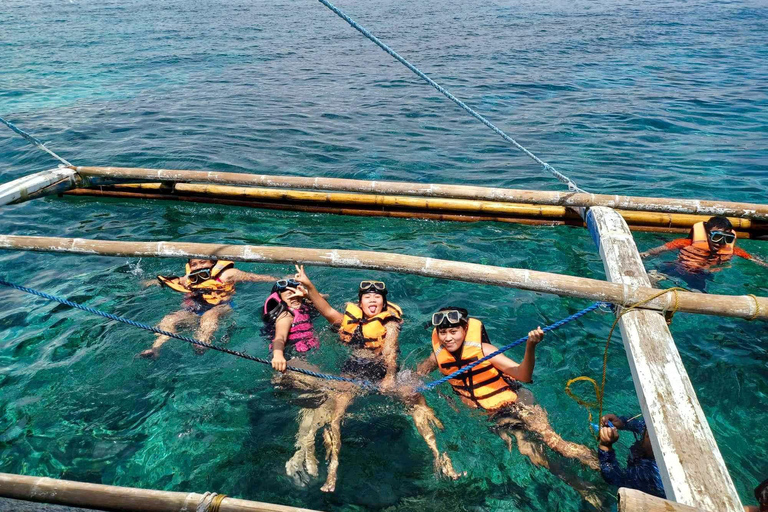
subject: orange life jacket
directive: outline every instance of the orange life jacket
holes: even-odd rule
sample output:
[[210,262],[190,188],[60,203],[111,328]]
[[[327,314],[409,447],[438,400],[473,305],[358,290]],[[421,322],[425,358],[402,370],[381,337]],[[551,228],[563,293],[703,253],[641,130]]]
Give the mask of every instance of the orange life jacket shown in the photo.
[[[234,294],[234,283],[229,283],[223,282],[218,279],[221,274],[226,270],[234,266],[234,262],[222,260],[218,260],[210,271],[210,278],[202,282],[192,285],[182,285],[180,277],[174,276],[156,276],[161,284],[173,290],[181,293],[190,294],[196,298],[202,299],[206,303],[213,306],[229,301]],[[188,262],[185,268],[187,276],[192,272]]]
[[[478,365],[454,379],[448,381],[453,388],[454,392],[460,396],[463,402],[473,407],[493,411],[517,401],[517,394],[510,387],[505,378],[512,379],[504,375],[488,361]],[[470,317],[467,328],[467,334],[461,349],[460,358],[457,360],[452,353],[445,349],[440,343],[436,328],[432,334],[432,347],[435,354],[440,372],[444,375],[448,375],[484,357],[482,346],[482,321]]]
[[388,302],[385,310],[374,316],[366,318],[362,310],[357,304],[347,303],[343,319],[339,329],[340,339],[345,343],[351,343],[361,340],[364,348],[371,349],[380,352],[387,332],[385,324],[391,320],[402,321],[402,310],[394,303]]
[[692,228],[692,242],[690,246],[683,247],[680,251],[678,259],[686,269],[692,271],[701,270],[711,266],[719,264],[729,260],[733,257],[735,244],[736,240],[729,244],[724,245],[715,253],[711,252],[707,233],[703,222],[698,222]]

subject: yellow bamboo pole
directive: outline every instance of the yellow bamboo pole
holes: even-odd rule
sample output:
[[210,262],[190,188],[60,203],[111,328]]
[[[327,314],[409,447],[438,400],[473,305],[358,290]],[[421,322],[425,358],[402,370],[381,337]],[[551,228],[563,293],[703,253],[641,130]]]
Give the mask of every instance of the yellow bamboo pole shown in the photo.
[[519,190],[461,185],[423,184],[402,182],[370,181],[333,178],[314,178],[203,171],[110,167],[81,166],[74,169],[83,177],[89,179],[96,184],[107,184],[116,180],[144,181],[200,182],[213,184],[255,186],[278,188],[343,191],[378,194],[435,197],[577,207],[607,206],[615,209],[675,213],[687,213],[705,215],[720,215],[768,220],[768,205],[748,203],[683,199],[658,198],[564,192]]
[[[74,195],[98,195],[103,196],[152,198],[151,194],[159,194],[158,198],[169,199],[184,197],[232,199],[241,202],[232,204],[248,205],[248,202],[258,202],[262,206],[269,201],[286,205],[308,205],[325,207],[346,206],[370,211],[374,208],[381,211],[423,211],[441,215],[441,220],[463,220],[467,221],[486,220],[502,221],[507,218],[519,221],[526,218],[575,225],[584,225],[579,215],[569,208],[558,206],[517,204],[492,201],[474,201],[458,199],[449,199],[345,193],[312,192],[261,188],[176,183],[170,185],[156,183],[124,184],[94,189],[95,193],[88,193],[86,188],[70,191]],[[708,216],[647,212],[618,211],[630,226],[672,228],[680,232],[687,232],[695,223],[707,220]],[[768,223],[735,217],[730,219],[740,237],[749,239],[751,233],[768,235]],[[132,196],[113,192],[136,192],[146,193],[142,196]],[[473,217],[461,219],[450,219],[446,216],[458,214]],[[347,209],[328,213],[364,214]],[[416,215],[410,217],[425,218]]]
[[764,320],[768,319],[768,298],[751,296],[732,296],[683,292],[669,293],[651,300],[660,290],[646,287],[636,287],[586,278],[522,269],[508,268],[398,254],[348,250],[172,242],[130,242],[65,238],[0,235],[0,249],[130,257],[206,258],[265,263],[284,263],[307,264],[333,267],[396,272],[468,282],[501,286],[607,302],[627,306],[646,300],[642,308],[664,311],[676,311]]

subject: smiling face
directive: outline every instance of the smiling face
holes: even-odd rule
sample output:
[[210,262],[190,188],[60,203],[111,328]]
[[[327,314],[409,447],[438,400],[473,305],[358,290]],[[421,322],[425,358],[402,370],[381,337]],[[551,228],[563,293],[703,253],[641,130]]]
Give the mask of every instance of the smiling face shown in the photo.
[[302,301],[300,297],[290,297],[295,293],[287,289],[280,292],[280,296],[283,301],[288,305],[290,309],[297,309],[301,307]]
[[372,317],[382,312],[384,308],[384,297],[378,293],[370,292],[362,295],[359,304],[361,309],[366,317]]
[[467,332],[466,326],[459,325],[443,328],[437,328],[437,336],[440,343],[444,348],[450,352],[455,352],[460,349],[465,339]]

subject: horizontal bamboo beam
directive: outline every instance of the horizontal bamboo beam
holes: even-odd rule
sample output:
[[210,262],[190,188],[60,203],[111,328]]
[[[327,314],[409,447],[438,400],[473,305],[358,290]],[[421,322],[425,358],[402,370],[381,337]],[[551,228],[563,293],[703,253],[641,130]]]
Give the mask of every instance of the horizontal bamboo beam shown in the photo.
[[[139,184],[126,184],[88,189],[76,189],[66,193],[70,195],[190,201],[276,209],[369,216],[380,216],[473,222],[478,221],[491,221],[541,225],[571,225],[584,226],[584,222],[576,212],[567,207],[453,199],[427,199],[416,197],[342,193],[309,192],[262,188],[188,184],[143,183]],[[708,220],[707,216],[627,211],[618,211],[635,230],[663,232],[686,233],[694,223]],[[740,238],[768,238],[768,223],[738,218],[730,218]]]
[[653,496],[634,489],[620,488],[618,495],[619,499],[618,506],[618,512],[705,512],[704,510]]
[[[382,252],[325,249],[175,242],[132,242],[46,237],[0,235],[0,249],[129,257],[210,258],[262,263],[290,263],[396,272],[446,279],[507,287],[608,302],[627,306],[648,299],[660,291],[649,287],[635,287],[592,279],[522,269],[508,268]],[[665,311],[673,310],[677,301],[677,311],[694,313],[768,320],[768,298],[747,296],[731,296],[685,292],[677,292],[678,300],[670,293],[648,302],[643,308]]]
[[[37,502],[89,508],[108,511],[143,512],[189,512],[197,510],[207,511],[211,508],[199,506],[207,496],[201,494],[153,490],[105,485],[12,474],[0,473],[0,496],[8,498]],[[219,512],[312,512],[312,510],[226,497],[221,503]]]
[[424,184],[402,182],[372,181],[332,178],[315,178],[204,171],[82,166],[75,168],[80,175],[90,179],[93,184],[106,184],[121,180],[197,182],[226,185],[260,186],[264,187],[317,190],[330,190],[369,193],[450,198],[576,207],[606,206],[617,209],[653,212],[684,213],[706,215],[720,215],[768,220],[768,205],[719,201],[641,197],[565,192],[519,190],[460,185]]

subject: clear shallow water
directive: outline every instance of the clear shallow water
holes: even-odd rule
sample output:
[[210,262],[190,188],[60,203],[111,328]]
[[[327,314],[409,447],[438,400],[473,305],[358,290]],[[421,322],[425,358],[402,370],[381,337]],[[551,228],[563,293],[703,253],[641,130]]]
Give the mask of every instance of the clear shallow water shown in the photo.
[[[557,189],[560,185],[420,82],[316,2],[22,2],[6,0],[0,9],[0,110],[77,164],[167,167]],[[428,398],[447,428],[438,438],[468,477],[457,483],[436,481],[428,452],[398,404],[381,396],[359,399],[345,425],[338,491],[330,497],[319,492],[320,481],[299,489],[283,475],[283,464],[291,454],[297,407],[272,389],[266,369],[222,354],[193,355],[188,347],[170,343],[157,363],[133,358],[151,343],[151,336],[13,292],[1,292],[0,305],[0,471],[172,490],[214,490],[241,497],[318,509],[467,510],[580,510],[577,494],[503,445],[476,415],[454,411],[437,395]],[[339,5],[457,94],[589,191],[762,201],[768,180],[768,108],[765,31],[768,9],[762,2],[598,3],[471,2],[458,5],[422,0],[408,3],[347,1]],[[196,205],[51,198],[3,209],[0,233],[118,239],[199,241],[381,250],[603,278],[602,265],[585,230],[574,229],[349,218]],[[751,489],[768,474],[767,383],[766,327],[737,320],[678,315],[671,329],[732,476],[745,502],[751,502]],[[140,280],[179,271],[183,262],[1,252],[2,274],[10,279],[151,324],[178,306],[179,297],[157,289],[141,289]],[[406,367],[427,353],[428,332],[421,327],[431,311],[447,303],[466,304],[485,321],[495,342],[516,338],[534,325],[552,322],[588,305],[581,301],[416,277],[383,274],[408,319],[400,341]],[[598,373],[609,317],[594,314],[549,337],[540,349],[533,391],[564,438],[590,443],[585,413],[561,391],[569,377]],[[266,356],[257,312],[269,286],[240,287],[237,312],[218,331],[233,347]],[[54,166],[47,156],[6,130],[0,142],[3,181]],[[621,343],[611,347],[606,409],[633,414],[639,410]],[[765,271],[742,260],[707,286],[711,292],[766,295]],[[368,273],[317,268],[311,275],[339,306]],[[317,363],[329,371],[337,369],[344,352],[326,329]],[[668,236],[637,234],[642,249],[667,241]],[[288,266],[241,266],[259,272],[288,273]],[[765,257],[768,249],[747,240],[741,246]]]

